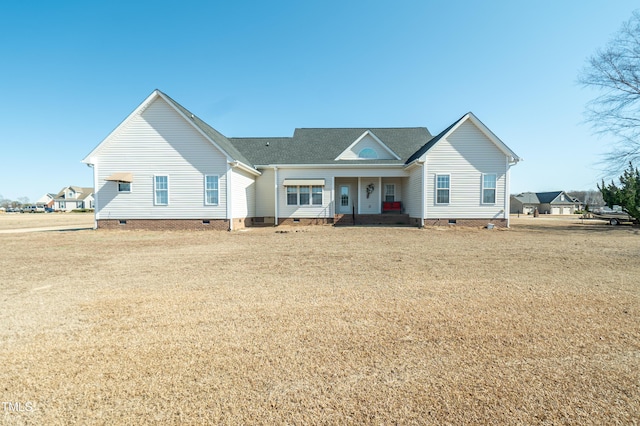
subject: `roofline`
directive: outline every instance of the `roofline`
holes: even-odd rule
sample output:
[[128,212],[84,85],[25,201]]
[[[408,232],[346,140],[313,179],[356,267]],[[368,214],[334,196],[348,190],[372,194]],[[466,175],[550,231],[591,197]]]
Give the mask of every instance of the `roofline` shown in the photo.
[[236,162],[242,164],[249,169],[248,172],[259,175],[259,171],[249,166],[234,159],[197,125],[178,108],[174,101],[159,90],[155,89],[134,111],[130,114],[105,138],[82,160],[83,163],[88,164],[94,164],[92,157],[95,152],[108,140],[114,135],[131,119],[142,112],[158,97],[162,99],[187,122],[203,137],[208,141],[216,148],[226,156],[227,162],[231,163]]
[[510,155],[510,163],[515,164],[523,160],[513,151],[498,137],[478,118],[471,112],[468,112],[459,123],[452,128],[448,133],[450,134],[453,130],[458,128],[465,120],[463,119],[469,119],[497,146],[506,154]]
[[232,166],[230,167],[238,168],[251,174],[258,176],[262,175],[262,173],[254,168],[247,165],[242,162],[238,161],[231,161],[228,163]]
[[376,163],[372,164],[319,164],[306,164],[267,164],[255,165],[256,168],[271,168],[275,167],[280,168],[344,168],[372,168],[370,167],[379,168],[405,168],[405,163],[385,164]]
[[81,162],[85,164],[93,164],[96,162],[91,158],[97,150],[109,139],[114,135],[119,132],[130,119],[141,112],[146,109],[148,105],[155,97],[159,96],[160,91],[156,88],[153,92],[128,115],[120,122],[116,128],[109,133],[102,141],[97,144],[94,148]]
[[425,149],[416,159],[426,156],[429,151],[442,140],[448,138],[453,133],[465,122],[469,120],[504,154],[509,158],[509,164],[514,165],[522,159],[514,152],[471,112],[468,112],[442,132],[435,136],[417,152],[423,149],[435,139],[432,145]]

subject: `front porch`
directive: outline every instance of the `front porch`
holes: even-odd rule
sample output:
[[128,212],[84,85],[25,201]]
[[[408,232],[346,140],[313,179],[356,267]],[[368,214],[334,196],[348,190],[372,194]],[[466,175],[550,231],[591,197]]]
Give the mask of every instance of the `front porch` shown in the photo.
[[406,226],[411,224],[409,215],[405,213],[405,206],[402,199],[403,189],[406,183],[406,178],[402,177],[335,177],[335,204],[334,224],[351,226],[356,225],[395,225]]

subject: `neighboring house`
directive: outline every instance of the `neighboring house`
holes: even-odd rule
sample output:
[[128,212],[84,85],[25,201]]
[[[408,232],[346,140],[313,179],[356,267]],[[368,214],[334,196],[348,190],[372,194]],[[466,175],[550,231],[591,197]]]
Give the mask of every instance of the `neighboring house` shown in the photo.
[[539,211],[540,202],[536,194],[532,192],[526,192],[514,196],[514,195],[511,196],[510,207],[510,212],[514,214],[532,214],[536,208]]
[[521,159],[471,113],[466,114],[435,137],[425,128],[348,128],[296,129],[292,137],[270,138],[227,138],[157,89],[82,161],[93,168],[96,226],[100,228],[114,227],[172,229],[182,228],[193,229],[209,228],[228,229],[267,224],[358,223],[379,223],[423,225],[448,224],[509,226],[509,169]]
[[48,208],[54,208],[56,194],[51,193],[47,193],[38,199],[35,204],[38,206]]
[[573,214],[578,210],[582,210],[583,204],[578,199],[563,191],[554,191],[550,192],[537,192],[539,193],[528,192],[522,193],[511,197],[511,213],[532,214],[537,207],[539,213],[543,214],[562,215],[568,215]]
[[77,209],[94,209],[94,203],[93,188],[89,188],[74,186],[68,186],[59,191],[59,193],[54,196],[54,203],[53,208],[57,211],[71,211]]

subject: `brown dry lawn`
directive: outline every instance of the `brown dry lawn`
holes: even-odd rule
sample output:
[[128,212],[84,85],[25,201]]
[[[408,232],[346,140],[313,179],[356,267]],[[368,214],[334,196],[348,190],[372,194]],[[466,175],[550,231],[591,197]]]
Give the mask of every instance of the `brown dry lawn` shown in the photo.
[[628,226],[615,227],[573,219],[517,219],[510,230],[459,228],[334,228],[329,226],[255,229],[243,232],[175,232],[91,231],[0,234],[0,402],[0,424],[637,424],[640,420],[640,229]]
[[58,228],[66,227],[71,228],[80,228],[93,227],[94,223],[93,217],[93,213],[70,213],[0,213],[0,232],[19,231],[27,229]]

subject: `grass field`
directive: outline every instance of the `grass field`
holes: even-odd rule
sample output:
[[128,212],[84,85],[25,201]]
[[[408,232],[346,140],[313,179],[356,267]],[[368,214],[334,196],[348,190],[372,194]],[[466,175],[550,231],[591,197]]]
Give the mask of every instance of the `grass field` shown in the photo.
[[[328,226],[254,229],[234,232],[59,231],[0,234],[0,424],[592,424],[637,424],[640,420],[640,228],[627,226],[615,227],[574,219],[521,218],[509,230],[458,228],[335,228]],[[0,218],[0,230],[10,228],[6,218]],[[54,226],[33,222],[22,227]]]

